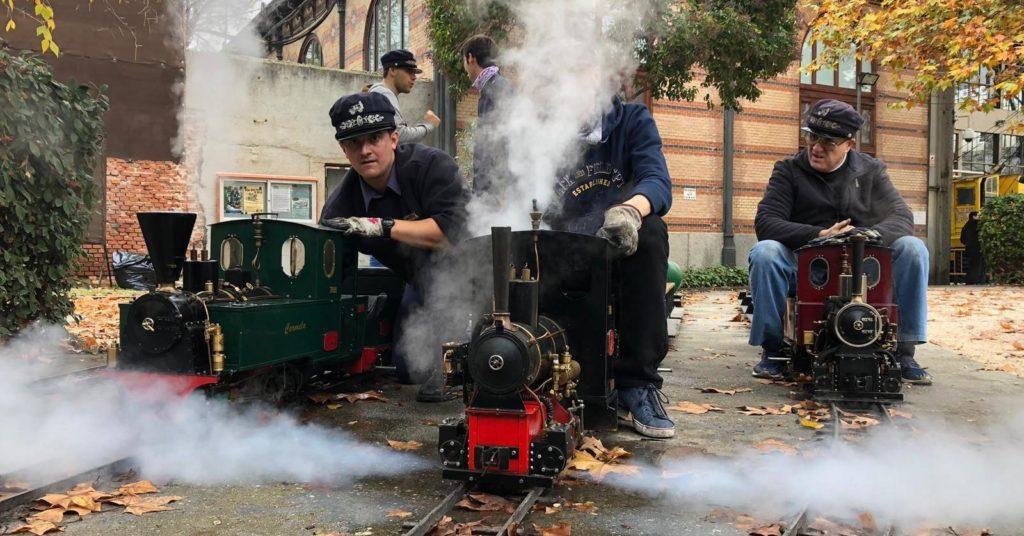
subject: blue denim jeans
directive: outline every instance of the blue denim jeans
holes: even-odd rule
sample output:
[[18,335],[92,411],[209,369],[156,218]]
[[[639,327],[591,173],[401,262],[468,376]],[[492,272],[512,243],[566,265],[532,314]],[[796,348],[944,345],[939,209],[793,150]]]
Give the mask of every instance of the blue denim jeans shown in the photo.
[[[781,345],[783,340],[783,320],[786,310],[786,298],[796,291],[796,254],[776,240],[764,240],[758,242],[749,253],[749,280],[754,309],[748,344],[774,349]],[[899,339],[907,342],[922,343],[926,341],[927,303],[927,290],[929,267],[929,254],[924,242],[915,237],[906,236],[898,239],[893,243],[894,300],[898,307],[900,316]]]

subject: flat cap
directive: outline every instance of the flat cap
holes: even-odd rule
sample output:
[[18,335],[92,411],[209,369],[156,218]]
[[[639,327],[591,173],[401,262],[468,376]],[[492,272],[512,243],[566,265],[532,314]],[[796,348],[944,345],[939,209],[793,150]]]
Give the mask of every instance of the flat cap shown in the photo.
[[815,103],[810,109],[804,126],[801,130],[822,136],[831,138],[852,139],[864,122],[863,117],[849,104],[834,99],[823,99]]
[[379,93],[369,92],[352,94],[340,98],[330,107],[329,115],[332,125],[336,129],[335,138],[340,141],[384,130],[392,130],[396,129],[395,116],[395,110],[386,97]]
[[422,70],[418,68],[414,54],[410,51],[406,49],[397,49],[385,53],[381,58],[381,64],[383,68],[396,67],[407,69],[420,74]]

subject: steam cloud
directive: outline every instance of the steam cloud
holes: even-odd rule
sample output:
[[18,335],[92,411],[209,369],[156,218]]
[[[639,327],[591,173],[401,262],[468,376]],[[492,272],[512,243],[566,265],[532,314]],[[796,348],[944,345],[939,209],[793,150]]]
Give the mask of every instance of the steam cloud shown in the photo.
[[24,357],[60,354],[59,343],[65,336],[62,328],[36,327],[28,329],[0,350],[0,431],[0,474],[36,467],[48,471],[83,469],[130,455],[136,460],[147,477],[203,484],[292,481],[341,484],[360,477],[404,473],[424,465],[418,458],[363,444],[346,434],[316,425],[301,425],[292,417],[274,410],[235,408],[223,400],[195,397],[182,401],[149,391],[145,400],[130,394],[126,396],[115,382],[98,381],[34,384],[34,380],[55,374],[51,367]]
[[915,421],[915,430],[907,431],[893,427],[877,429],[861,443],[836,443],[825,449],[796,456],[752,451],[732,459],[696,457],[667,462],[659,469],[648,469],[647,478],[616,479],[616,485],[661,496],[668,501],[707,506],[725,506],[767,518],[791,515],[806,504],[812,514],[854,520],[860,512],[870,512],[879,522],[894,523],[905,529],[934,523],[976,525],[1017,524],[1024,520],[1024,466],[1019,462],[1024,456],[1024,411],[984,431],[961,429],[937,422]]

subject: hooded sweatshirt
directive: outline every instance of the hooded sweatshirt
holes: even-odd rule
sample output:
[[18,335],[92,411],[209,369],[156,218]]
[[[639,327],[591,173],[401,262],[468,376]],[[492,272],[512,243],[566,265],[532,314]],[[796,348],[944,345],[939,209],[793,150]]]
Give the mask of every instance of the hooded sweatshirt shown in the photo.
[[671,206],[671,183],[662,149],[662,140],[652,116],[644,105],[624,103],[616,96],[610,111],[603,116],[599,137],[593,131],[580,140],[582,156],[577,165],[563,172],[555,185],[555,199],[562,201],[561,210],[551,218],[552,227],[592,235],[602,226],[604,212],[613,205],[621,203],[636,195],[642,195],[650,201],[653,215],[664,216]]

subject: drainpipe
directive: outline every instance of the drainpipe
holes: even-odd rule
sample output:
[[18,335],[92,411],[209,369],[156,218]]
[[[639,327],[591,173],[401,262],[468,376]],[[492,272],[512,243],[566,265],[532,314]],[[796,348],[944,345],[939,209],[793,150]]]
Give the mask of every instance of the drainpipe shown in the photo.
[[346,58],[346,0],[337,0],[337,8],[339,19],[339,69],[344,70],[346,66],[345,64]]
[[456,131],[456,104],[449,90],[449,84],[447,78],[435,64],[434,85],[434,110],[441,119],[441,126],[435,130],[434,139],[434,145],[439,149],[447,153],[453,157],[457,157],[457,149],[455,137]]
[[930,275],[929,280],[931,284],[949,284],[949,274],[951,225],[950,218],[950,189],[952,181],[954,116],[955,110],[953,90],[946,90],[932,94],[929,104],[929,156],[927,222],[927,244],[930,255]]
[[723,142],[724,153],[723,164],[723,195],[722,199],[723,213],[722,231],[723,235],[723,244],[721,252],[721,265],[732,267],[736,266],[736,251],[733,227],[733,174],[734,152],[734,132],[735,110],[726,107],[724,117]]

